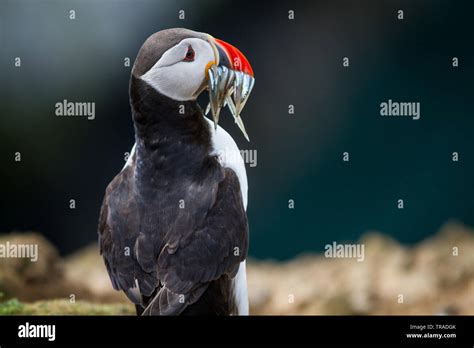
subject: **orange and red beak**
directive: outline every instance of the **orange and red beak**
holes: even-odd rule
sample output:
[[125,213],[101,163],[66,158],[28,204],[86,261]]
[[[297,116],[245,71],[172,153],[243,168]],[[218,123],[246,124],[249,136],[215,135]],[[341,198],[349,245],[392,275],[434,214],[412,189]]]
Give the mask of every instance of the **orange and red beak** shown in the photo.
[[233,116],[235,121],[248,141],[249,139],[242,120],[240,114],[247,101],[255,82],[253,70],[249,62],[240,50],[224,41],[210,37],[210,41],[216,51],[218,64],[212,64],[208,70],[208,85],[210,102],[206,110],[206,114],[211,111],[216,128],[218,122],[221,109],[227,105]]
[[224,41],[218,39],[214,39],[219,52],[220,64],[225,66],[235,71],[239,71],[254,77],[254,74],[251,66],[247,58],[243,54],[240,50],[228,43]]

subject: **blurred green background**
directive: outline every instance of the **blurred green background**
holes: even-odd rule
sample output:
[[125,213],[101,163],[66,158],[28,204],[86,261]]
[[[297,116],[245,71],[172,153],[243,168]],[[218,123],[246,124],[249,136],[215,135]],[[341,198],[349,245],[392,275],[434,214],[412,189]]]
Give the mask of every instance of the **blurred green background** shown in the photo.
[[[169,27],[183,27],[208,33],[236,45],[251,62],[256,78],[254,91],[242,115],[252,142],[247,143],[226,110],[221,122],[242,149],[257,149],[257,167],[248,167],[251,255],[258,258],[286,259],[308,251],[322,252],[326,243],[355,240],[368,230],[378,230],[406,243],[414,243],[434,233],[445,222],[452,219],[474,226],[474,179],[473,94],[474,62],[472,4],[467,1],[243,1],[143,1],[108,0],[102,1],[0,0],[0,102],[1,184],[0,231],[33,230],[41,232],[65,254],[96,240],[97,219],[105,188],[124,163],[124,153],[130,150],[134,140],[128,97],[128,82],[131,68],[123,65],[125,56],[133,59],[144,40],[152,33]],[[415,122],[409,118],[384,118],[379,115],[379,104],[388,100],[421,102],[421,119]],[[96,102],[96,119],[55,117],[54,104],[63,100]],[[350,68],[342,67],[342,57],[350,57]],[[350,163],[342,162],[343,151],[350,152]],[[459,68],[451,67],[452,57],[459,57]],[[397,209],[397,199],[404,199],[405,209]],[[451,162],[453,151],[459,152],[459,162]],[[397,20],[397,9],[404,10],[404,20]],[[288,10],[295,10],[295,21],[288,20]],[[14,67],[14,57],[21,57],[21,68]],[[288,104],[295,105],[295,115],[288,115]],[[76,210],[69,209],[69,199],[76,199]],[[14,162],[14,154],[21,151],[22,162]],[[178,10],[185,10],[185,20],[178,20]],[[295,199],[295,209],[288,209],[288,199]],[[76,20],[69,20],[69,10],[76,11]]]

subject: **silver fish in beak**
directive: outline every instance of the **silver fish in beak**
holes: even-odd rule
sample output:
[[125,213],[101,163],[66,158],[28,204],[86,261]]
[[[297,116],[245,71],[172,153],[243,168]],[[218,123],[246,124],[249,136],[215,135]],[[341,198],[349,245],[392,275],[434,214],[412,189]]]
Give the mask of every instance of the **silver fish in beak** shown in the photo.
[[250,141],[240,114],[242,111],[247,101],[255,83],[253,71],[246,57],[235,47],[221,40],[210,38],[217,52],[218,56],[218,64],[211,65],[207,71],[208,77],[209,103],[205,112],[206,116],[211,110],[215,128],[218,125],[221,109],[227,105],[236,123],[248,141]]

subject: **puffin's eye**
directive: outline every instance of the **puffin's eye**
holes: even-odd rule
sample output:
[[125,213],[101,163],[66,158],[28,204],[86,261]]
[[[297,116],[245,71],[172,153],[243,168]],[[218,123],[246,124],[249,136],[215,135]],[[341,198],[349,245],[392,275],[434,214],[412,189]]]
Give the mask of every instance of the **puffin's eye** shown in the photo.
[[195,55],[195,53],[192,47],[190,46],[189,45],[185,58],[182,60],[188,62],[194,61]]

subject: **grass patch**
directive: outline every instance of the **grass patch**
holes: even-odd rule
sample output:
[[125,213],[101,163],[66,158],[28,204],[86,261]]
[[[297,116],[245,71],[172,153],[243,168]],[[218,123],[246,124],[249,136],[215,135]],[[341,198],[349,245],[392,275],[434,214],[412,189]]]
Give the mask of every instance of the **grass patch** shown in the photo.
[[0,302],[0,315],[135,315],[135,310],[132,305],[119,303],[120,304],[99,304],[82,301],[77,301],[73,304],[68,300],[55,300],[39,301],[31,303],[22,303],[16,299],[12,299],[4,302]]

